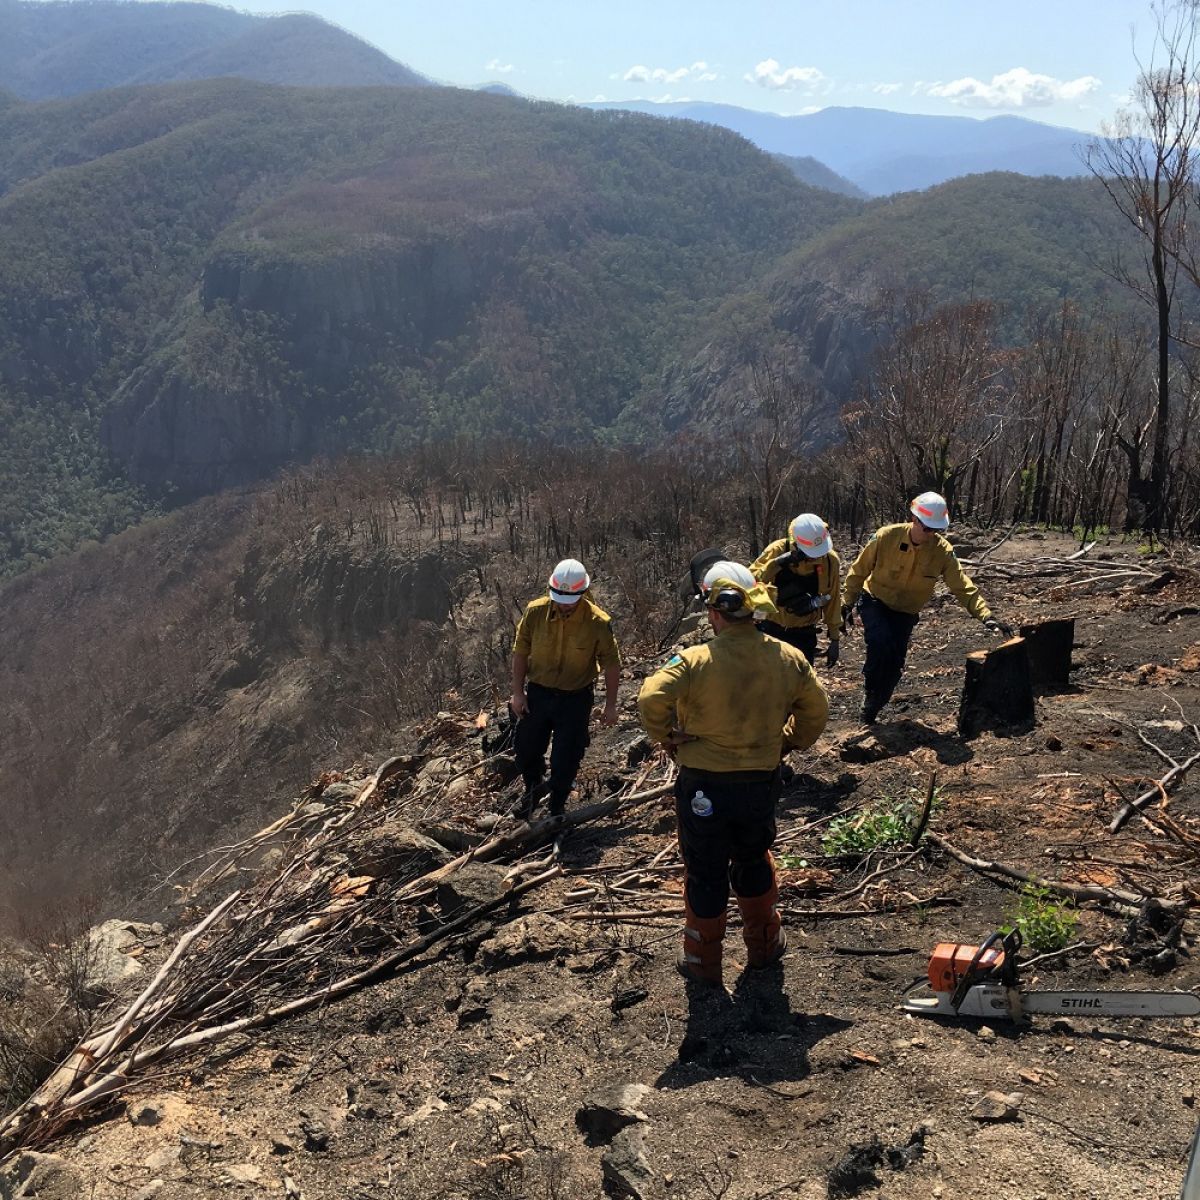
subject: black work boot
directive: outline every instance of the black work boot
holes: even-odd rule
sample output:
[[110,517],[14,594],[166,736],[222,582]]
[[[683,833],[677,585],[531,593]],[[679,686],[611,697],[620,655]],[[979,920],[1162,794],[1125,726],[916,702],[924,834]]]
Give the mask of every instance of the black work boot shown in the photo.
[[565,812],[566,804],[568,796],[551,794],[549,804],[549,815],[552,817],[562,816]]
[[860,721],[865,726],[870,726],[875,724],[879,712],[882,706],[865,700],[860,713]]
[[526,789],[514,811],[514,815],[520,820],[528,821],[532,816],[539,802],[548,794],[549,788],[545,782],[541,781],[527,783]]

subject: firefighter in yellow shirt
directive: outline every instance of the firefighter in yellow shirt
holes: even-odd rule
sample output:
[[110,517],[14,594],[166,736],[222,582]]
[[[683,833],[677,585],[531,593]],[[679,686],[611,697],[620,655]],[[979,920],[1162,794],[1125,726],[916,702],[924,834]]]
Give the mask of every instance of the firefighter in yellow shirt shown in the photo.
[[[603,672],[607,698],[601,719],[605,726],[616,725],[621,659],[608,614],[595,605],[588,594],[591,578],[579,560],[561,560],[549,578],[549,594],[528,604],[517,628],[513,649],[511,709],[519,719],[515,735],[516,758],[526,786],[518,814],[528,819],[540,799],[548,793],[550,815],[562,815],[588,744],[595,680]],[[546,750],[550,747],[550,779],[544,783]]]
[[780,610],[777,616],[760,622],[759,630],[799,648],[811,665],[817,655],[817,626],[823,622],[830,637],[825,659],[830,667],[838,662],[842,624],[841,607],[840,559],[834,550],[827,526],[817,514],[802,513],[789,524],[788,537],[771,543],[749,567],[756,580],[776,587],[775,603]]
[[756,610],[771,616],[775,611],[766,588],[741,564],[719,561],[703,577],[703,598],[715,637],[707,643],[685,649],[644,681],[639,697],[640,718],[648,735],[676,756],[679,766],[675,795],[680,850],[686,867],[684,940],[678,966],[686,976],[719,986],[727,906],[731,884],[743,921],[743,932],[750,967],[766,967],[783,956],[787,944],[777,907],[778,889],[771,849],[776,835],[775,808],[780,789],[780,762],[784,752],[811,746],[827,724],[828,698],[804,655],[793,647],[758,631],[752,618]]
[[864,664],[864,698],[860,719],[870,725],[891,697],[901,677],[911,636],[923,607],[928,603],[939,580],[943,581],[965,609],[993,633],[1011,634],[1011,628],[994,617],[976,586],[963,571],[948,540],[940,533],[950,525],[946,500],[935,492],[924,492],[911,502],[911,521],[881,527],[862,550],[847,574],[842,603],[847,627],[851,624],[856,604],[861,617],[866,648]]

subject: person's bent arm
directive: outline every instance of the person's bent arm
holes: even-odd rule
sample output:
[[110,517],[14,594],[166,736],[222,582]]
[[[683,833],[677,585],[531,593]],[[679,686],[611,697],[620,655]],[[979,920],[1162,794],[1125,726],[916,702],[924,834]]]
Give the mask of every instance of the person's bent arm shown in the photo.
[[878,535],[875,535],[861,550],[848,572],[842,597],[843,607],[852,607],[857,601],[865,584],[870,577],[876,565],[878,546]]
[[654,742],[670,750],[673,746],[672,737],[675,732],[677,698],[686,688],[686,669],[682,658],[676,654],[665,668],[654,673],[643,682],[638,699],[639,716],[642,727]]
[[947,558],[942,574],[943,580],[962,606],[974,617],[982,622],[986,622],[992,617],[992,613],[975,584],[963,571],[955,554],[950,554]]
[[828,720],[829,706],[827,694],[810,667],[807,675],[793,701],[789,718],[784,730],[784,741],[787,750],[804,750],[813,745],[824,730]]

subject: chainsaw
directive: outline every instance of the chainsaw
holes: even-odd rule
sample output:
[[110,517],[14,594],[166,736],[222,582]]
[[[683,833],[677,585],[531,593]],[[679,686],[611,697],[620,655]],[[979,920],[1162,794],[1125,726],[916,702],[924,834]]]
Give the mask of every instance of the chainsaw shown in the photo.
[[[906,994],[901,1007],[908,1012],[932,1016],[969,1017],[1023,1021],[1033,1014],[1074,1015],[1114,1017],[1183,1017],[1200,1015],[1200,997],[1186,992],[1124,991],[1022,991],[1019,981],[1019,957],[1022,941],[1019,929],[1008,933],[994,932],[978,947],[968,944],[938,943],[929,961],[927,982],[931,995]],[[912,990],[925,985],[923,979]]]

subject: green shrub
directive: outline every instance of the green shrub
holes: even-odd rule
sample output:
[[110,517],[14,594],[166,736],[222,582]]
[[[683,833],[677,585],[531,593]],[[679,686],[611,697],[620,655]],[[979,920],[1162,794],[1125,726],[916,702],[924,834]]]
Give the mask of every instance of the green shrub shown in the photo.
[[[924,801],[925,789],[911,789],[908,797],[897,800],[885,797],[855,813],[849,813],[831,822],[821,844],[825,854],[831,856],[866,854],[872,850],[904,844],[908,842]],[[936,789],[932,807],[935,812],[941,804],[940,789]]]
[[1070,902],[1059,897],[1046,888],[1029,884],[1023,889],[1014,912],[1009,915],[1013,926],[1020,931],[1024,946],[1037,955],[1063,949],[1075,937],[1078,921]]

